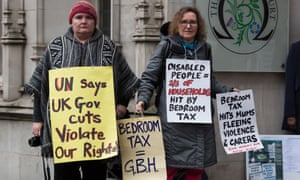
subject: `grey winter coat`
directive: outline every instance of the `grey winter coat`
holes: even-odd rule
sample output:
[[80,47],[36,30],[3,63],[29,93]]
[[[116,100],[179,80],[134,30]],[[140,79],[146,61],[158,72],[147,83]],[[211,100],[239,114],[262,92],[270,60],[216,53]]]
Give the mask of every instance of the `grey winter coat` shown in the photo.
[[[146,109],[149,105],[149,103],[154,90],[157,90],[158,98],[157,109],[160,116],[163,130],[163,138],[165,147],[167,166],[181,168],[204,168],[212,165],[217,162],[215,141],[214,124],[206,124],[172,123],[167,123],[165,83],[165,66],[166,58],[186,59],[205,59],[212,60],[211,52],[211,48],[209,44],[205,42],[198,42],[195,52],[195,56],[193,57],[186,55],[184,47],[181,45],[179,37],[170,37],[161,41],[157,46],[149,62],[145,71],[142,75],[137,101],[144,101]],[[212,97],[215,97],[216,93],[229,92],[230,88],[221,85],[212,77],[211,84],[211,93]]]

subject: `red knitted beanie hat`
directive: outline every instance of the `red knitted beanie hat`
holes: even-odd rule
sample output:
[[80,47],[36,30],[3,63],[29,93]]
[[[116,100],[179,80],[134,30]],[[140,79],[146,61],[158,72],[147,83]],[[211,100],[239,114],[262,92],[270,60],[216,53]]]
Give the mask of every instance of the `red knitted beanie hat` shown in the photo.
[[90,15],[94,18],[96,24],[97,22],[97,15],[96,10],[93,4],[86,0],[80,0],[76,2],[72,7],[69,13],[69,24],[72,24],[72,19],[75,14],[80,13],[86,13]]

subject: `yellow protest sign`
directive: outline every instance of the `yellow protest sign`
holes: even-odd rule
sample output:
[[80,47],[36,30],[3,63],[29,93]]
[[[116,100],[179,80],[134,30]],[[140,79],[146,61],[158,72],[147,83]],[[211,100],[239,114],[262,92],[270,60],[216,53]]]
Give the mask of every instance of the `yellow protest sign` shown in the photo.
[[53,144],[53,153],[54,163],[59,163],[77,161],[103,159],[118,155],[118,150],[115,108],[114,97],[113,74],[111,65],[103,67],[77,67],[57,69],[49,71],[49,98],[50,112],[51,128]]
[[120,148],[122,163],[123,180],[165,180],[166,178],[166,169],[165,154],[162,135],[162,129],[159,116],[151,116],[149,117],[145,117],[133,118],[118,120],[118,129]]

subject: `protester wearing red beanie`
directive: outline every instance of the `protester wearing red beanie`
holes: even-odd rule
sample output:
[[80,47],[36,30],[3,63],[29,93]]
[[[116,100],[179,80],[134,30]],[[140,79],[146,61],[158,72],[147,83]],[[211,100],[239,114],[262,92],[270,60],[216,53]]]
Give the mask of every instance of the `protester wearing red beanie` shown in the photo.
[[76,2],[72,7],[69,13],[69,24],[72,24],[72,19],[75,14],[80,13],[86,13],[90,15],[94,18],[95,22],[96,25],[97,23],[97,15],[96,10],[93,4],[86,0],[80,0]]
[[[119,163],[119,157],[115,157],[107,159],[102,159],[102,151],[108,151],[105,153],[111,153],[111,151],[118,151],[117,142],[111,145],[112,150],[106,141],[98,140],[99,146],[93,147],[86,149],[84,143],[90,143],[92,139],[88,137],[86,142],[73,141],[69,143],[75,143],[82,146],[87,153],[86,158],[80,161],[70,158],[71,154],[68,155],[70,161],[62,163],[54,163],[53,168],[54,178],[50,178],[51,174],[48,158],[57,156],[56,152],[53,153],[51,121],[54,121],[49,116],[51,108],[48,108],[49,94],[50,81],[48,81],[49,74],[49,70],[63,68],[76,67],[111,66],[113,72],[110,76],[113,76],[115,105],[116,112],[109,112],[119,119],[128,117],[127,107],[130,100],[135,93],[139,84],[139,80],[129,66],[119,47],[96,26],[97,22],[97,14],[93,4],[86,0],[79,0],[72,6],[68,16],[69,20],[69,26],[66,32],[50,41],[30,79],[30,81],[24,85],[24,91],[28,94],[34,95],[32,133],[33,135],[41,140],[41,154],[45,163],[43,167],[45,179],[64,180],[93,180],[97,179],[104,180],[108,177],[108,167],[108,163],[113,161]],[[83,127],[98,126],[98,124],[90,124],[86,112],[79,112],[76,117]],[[101,91],[101,96],[110,96],[113,94],[105,94],[105,91]],[[62,117],[56,119],[69,123],[67,119]],[[99,71],[97,76],[109,76]],[[105,118],[104,121],[116,121],[112,118]],[[76,96],[82,96],[79,92]],[[94,155],[90,155],[93,150]]]

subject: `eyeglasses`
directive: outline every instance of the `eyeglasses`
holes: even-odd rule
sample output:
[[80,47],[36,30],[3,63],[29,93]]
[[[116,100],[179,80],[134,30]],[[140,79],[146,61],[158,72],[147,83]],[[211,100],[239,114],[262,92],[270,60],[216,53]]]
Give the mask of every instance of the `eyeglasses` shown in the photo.
[[186,20],[182,21],[181,20],[180,24],[185,27],[189,25],[192,26],[197,26],[197,24],[198,26],[197,21],[192,21],[194,20],[190,21],[184,21]]

